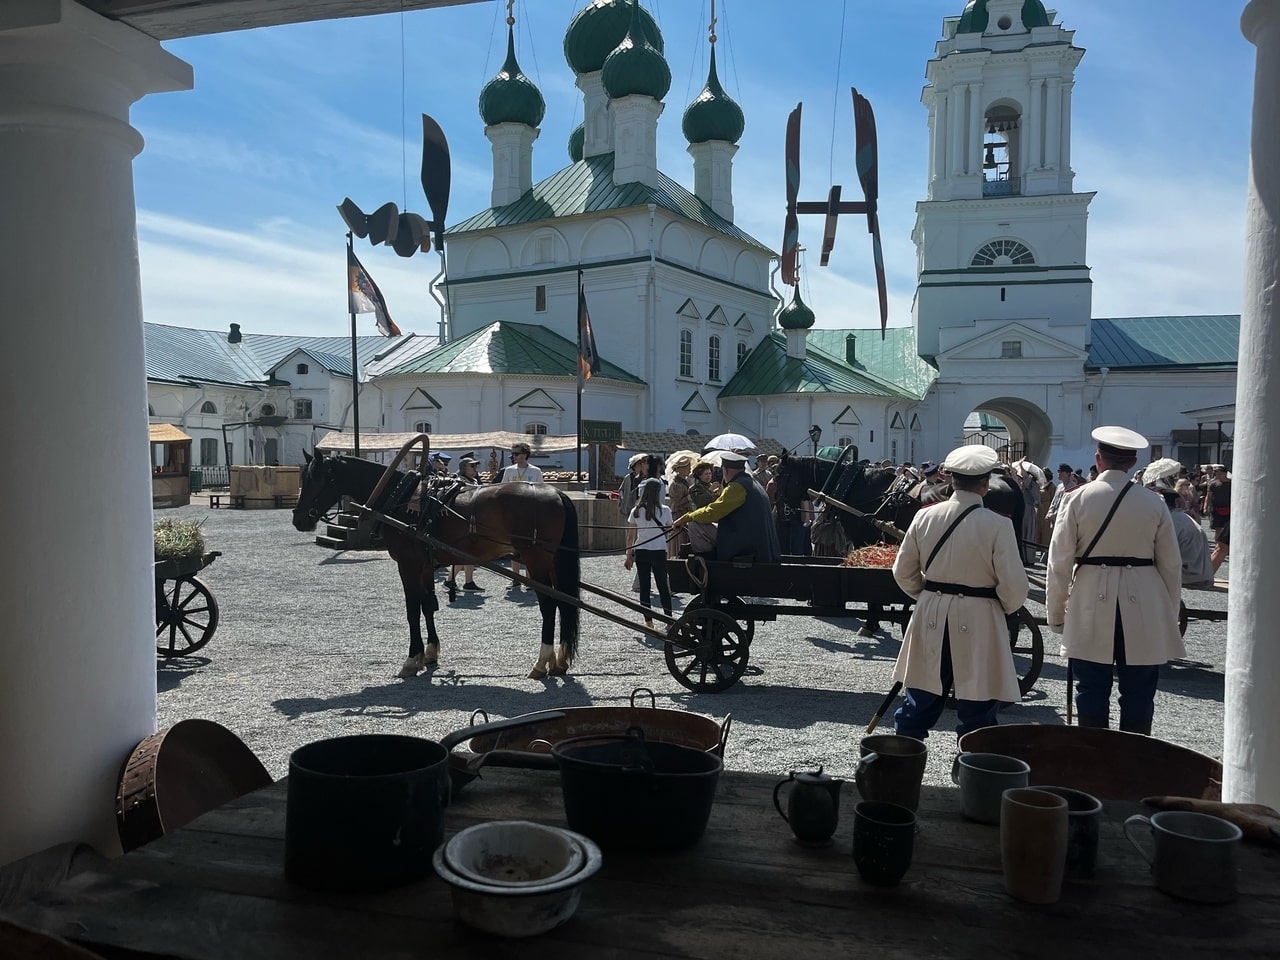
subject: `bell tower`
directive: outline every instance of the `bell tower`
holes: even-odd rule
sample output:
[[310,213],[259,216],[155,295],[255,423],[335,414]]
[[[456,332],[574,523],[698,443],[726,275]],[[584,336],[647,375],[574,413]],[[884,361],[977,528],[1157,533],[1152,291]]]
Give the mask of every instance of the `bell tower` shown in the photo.
[[928,199],[918,203],[913,238],[916,245],[918,278],[914,318],[920,355],[935,362],[967,341],[986,335],[1001,324],[1018,323],[1078,351],[1087,349],[1091,311],[1091,282],[1086,259],[1087,215],[1093,193],[1074,193],[1071,164],[1071,92],[1083,49],[1074,45],[1074,32],[1057,25],[1040,0],[969,0],[961,16],[944,19],[943,34],[927,67],[922,101],[929,113]]

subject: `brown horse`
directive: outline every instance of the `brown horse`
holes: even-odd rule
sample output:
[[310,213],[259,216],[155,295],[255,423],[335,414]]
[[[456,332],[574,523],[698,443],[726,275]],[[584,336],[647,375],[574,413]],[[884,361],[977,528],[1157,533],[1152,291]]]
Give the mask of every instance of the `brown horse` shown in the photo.
[[[376,505],[367,502],[385,471],[384,465],[355,457],[308,455],[292,523],[300,531],[315,530],[318,520],[346,496],[412,526],[445,545],[485,562],[514,554],[525,567],[531,581],[577,598],[581,582],[577,514],[569,497],[549,486],[519,482],[478,486],[455,481],[421,486],[416,472],[397,472]],[[410,637],[408,657],[398,676],[408,678],[438,661],[440,644],[433,617],[439,607],[434,588],[434,571],[438,566],[473,562],[390,525],[381,526],[382,542],[398,568],[405,598]],[[539,589],[538,600],[542,618],[541,649],[530,676],[535,679],[566,673],[577,653],[579,612],[576,604],[557,600]],[[560,640],[558,649],[554,646],[556,609],[560,610]],[[424,648],[419,621],[425,614],[428,640]]]

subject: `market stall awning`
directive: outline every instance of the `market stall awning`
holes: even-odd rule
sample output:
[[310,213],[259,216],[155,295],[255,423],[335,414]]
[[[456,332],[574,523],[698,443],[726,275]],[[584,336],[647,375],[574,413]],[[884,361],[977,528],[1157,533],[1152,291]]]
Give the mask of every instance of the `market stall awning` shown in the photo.
[[[518,442],[528,443],[534,457],[545,454],[575,450],[578,446],[576,436],[535,435],[515,432],[498,431],[483,433],[461,434],[430,434],[430,446],[432,450],[444,450],[454,455],[493,448],[509,449],[511,444]],[[397,451],[418,435],[413,433],[361,433],[360,448],[362,452],[376,452]],[[327,434],[316,444],[316,449],[323,452],[350,451],[356,446],[353,434],[334,431]]]
[[175,426],[170,424],[149,424],[150,442],[155,443],[178,442],[184,441],[191,442],[192,438]]

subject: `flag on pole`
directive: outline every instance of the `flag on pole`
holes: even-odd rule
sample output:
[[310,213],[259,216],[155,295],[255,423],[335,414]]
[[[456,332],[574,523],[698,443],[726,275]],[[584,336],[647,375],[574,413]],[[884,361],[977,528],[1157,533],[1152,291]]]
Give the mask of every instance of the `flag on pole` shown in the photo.
[[357,258],[349,242],[348,247],[349,301],[349,312],[353,314],[368,313],[375,314],[377,328],[386,337],[401,336],[401,331],[391,318],[383,297],[379,289]]
[[600,363],[585,297],[585,292],[580,278],[578,301],[578,344],[579,348],[578,363],[578,388],[580,391],[588,380],[600,371]]

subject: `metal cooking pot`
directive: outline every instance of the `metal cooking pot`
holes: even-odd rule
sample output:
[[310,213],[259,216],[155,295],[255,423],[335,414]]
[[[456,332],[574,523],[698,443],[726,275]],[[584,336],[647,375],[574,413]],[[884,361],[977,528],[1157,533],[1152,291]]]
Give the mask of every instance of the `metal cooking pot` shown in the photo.
[[696,844],[706,830],[723,761],[714,754],[676,744],[646,741],[643,730],[634,726],[623,736],[597,736],[566,739],[551,748],[560,769],[566,819],[570,828],[591,838],[606,851],[631,852],[665,852],[685,849]]
[[495,731],[561,717],[555,710],[457,730],[438,741],[404,735],[364,734],[321,740],[296,749],[290,757],[286,807],[285,876],[300,885],[323,890],[366,891],[390,887],[423,878],[431,872],[431,855],[443,840],[443,812],[450,799],[448,759],[452,747],[483,730]]

